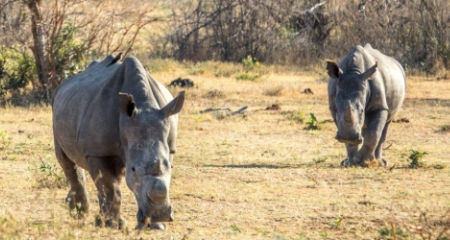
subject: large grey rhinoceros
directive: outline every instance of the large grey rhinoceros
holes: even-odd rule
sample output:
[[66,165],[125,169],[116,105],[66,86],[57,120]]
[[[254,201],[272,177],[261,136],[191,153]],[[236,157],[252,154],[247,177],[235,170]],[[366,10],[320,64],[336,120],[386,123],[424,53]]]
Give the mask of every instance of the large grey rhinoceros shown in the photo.
[[[327,68],[330,78],[328,84],[328,90],[329,108],[338,129],[336,136],[338,141],[346,144],[347,152],[347,157],[340,166],[360,165],[365,167],[374,166],[386,166],[386,162],[382,156],[382,146],[385,140],[389,125],[401,107],[405,96],[406,82],[404,70],[396,60],[381,53],[368,44],[364,47],[356,46],[338,64],[327,60]],[[362,148],[358,146],[363,142]]]
[[176,151],[176,141],[178,118],[177,114],[184,104],[184,91],[174,99],[166,88],[150,76],[138,60],[132,57],[125,58],[122,63],[116,63],[118,59],[110,55],[102,61],[95,61],[84,71],[68,79],[58,86],[54,92],[52,105],[53,113],[53,130],[56,156],[71,187],[66,199],[68,205],[73,213],[80,217],[88,211],[89,206],[85,183],[84,169],[88,171],[95,183],[98,193],[100,213],[96,220],[96,225],[117,228],[122,228],[124,222],[120,214],[121,196],[120,185],[121,179],[125,175],[127,186],[134,194],[138,204],[137,219],[139,229],[147,227],[156,228],[164,228],[163,221],[173,221],[173,211],[169,196],[173,156]]

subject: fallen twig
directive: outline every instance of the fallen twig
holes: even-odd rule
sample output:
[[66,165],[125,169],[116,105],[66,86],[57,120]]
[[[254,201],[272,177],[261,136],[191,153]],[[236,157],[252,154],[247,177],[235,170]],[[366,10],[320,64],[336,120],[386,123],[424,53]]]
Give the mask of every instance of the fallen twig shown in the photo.
[[240,114],[244,112],[242,111],[245,111],[248,107],[249,106],[245,106],[236,111],[232,112],[231,111],[231,115]]
[[222,107],[220,108],[208,108],[204,110],[201,110],[200,113],[204,113],[214,111],[218,111],[223,110],[230,111],[231,113],[231,109],[229,108]]

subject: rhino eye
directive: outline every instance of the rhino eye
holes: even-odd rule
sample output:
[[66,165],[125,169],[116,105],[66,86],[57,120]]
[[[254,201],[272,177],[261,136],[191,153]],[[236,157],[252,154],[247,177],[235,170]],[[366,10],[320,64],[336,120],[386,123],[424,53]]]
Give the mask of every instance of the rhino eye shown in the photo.
[[134,173],[135,171],[135,167],[132,167],[131,169]]

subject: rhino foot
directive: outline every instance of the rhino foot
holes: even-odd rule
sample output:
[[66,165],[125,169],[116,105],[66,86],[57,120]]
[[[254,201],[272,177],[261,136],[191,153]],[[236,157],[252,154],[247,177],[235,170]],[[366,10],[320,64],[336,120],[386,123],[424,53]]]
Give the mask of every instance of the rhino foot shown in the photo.
[[150,222],[149,224],[149,219],[145,221],[139,222],[135,229],[138,230],[145,230],[147,228],[158,230],[166,230],[167,228],[165,224],[161,222]]
[[148,225],[148,221],[147,219],[144,221],[138,221],[138,225],[134,228],[137,230],[144,230]]
[[365,160],[358,163],[354,163],[347,158],[343,160],[342,160],[340,164],[341,167],[345,167],[358,166],[370,168],[375,167],[386,167],[387,165],[387,161],[383,158],[384,159],[379,159]]
[[99,216],[100,217],[97,217],[95,221],[95,225],[98,227],[104,227],[116,229],[124,229],[126,226],[126,222],[121,216],[118,221],[115,221],[111,219],[106,220],[103,218]]
[[80,219],[84,218],[88,211],[89,207],[89,205],[85,198],[81,197],[81,201],[77,201],[77,194],[71,191],[70,190],[66,198],[66,203],[70,210],[70,215],[75,219]]
[[150,223],[149,226],[150,229],[162,230],[166,230],[166,225],[164,223],[156,222],[152,222],[154,223]]
[[344,168],[345,166],[345,168],[359,165],[360,164],[355,163],[348,158],[347,158],[343,160],[342,160],[340,164],[340,166]]
[[387,165],[387,163],[385,159],[373,159],[371,160],[366,160],[362,161],[360,165],[363,167],[371,168],[376,167],[386,167]]
[[371,168],[379,166],[378,165],[378,161],[375,159],[371,160],[367,160],[361,161],[360,166],[361,164],[361,167],[367,168]]
[[348,158],[347,158],[343,160],[342,160],[340,164],[341,167],[347,167],[351,166],[350,163],[350,162]]

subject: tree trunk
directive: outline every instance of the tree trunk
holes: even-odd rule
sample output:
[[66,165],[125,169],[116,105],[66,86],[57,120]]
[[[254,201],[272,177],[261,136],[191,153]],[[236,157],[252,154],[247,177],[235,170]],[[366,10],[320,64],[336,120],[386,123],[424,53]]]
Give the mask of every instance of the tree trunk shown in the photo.
[[30,0],[26,2],[29,9],[32,14],[31,21],[31,26],[33,37],[33,44],[32,48],[37,68],[40,86],[41,88],[45,88],[47,92],[47,97],[49,97],[49,92],[50,84],[48,71],[47,67],[47,63],[45,47],[46,42],[44,29],[41,12],[39,5],[41,0]]

